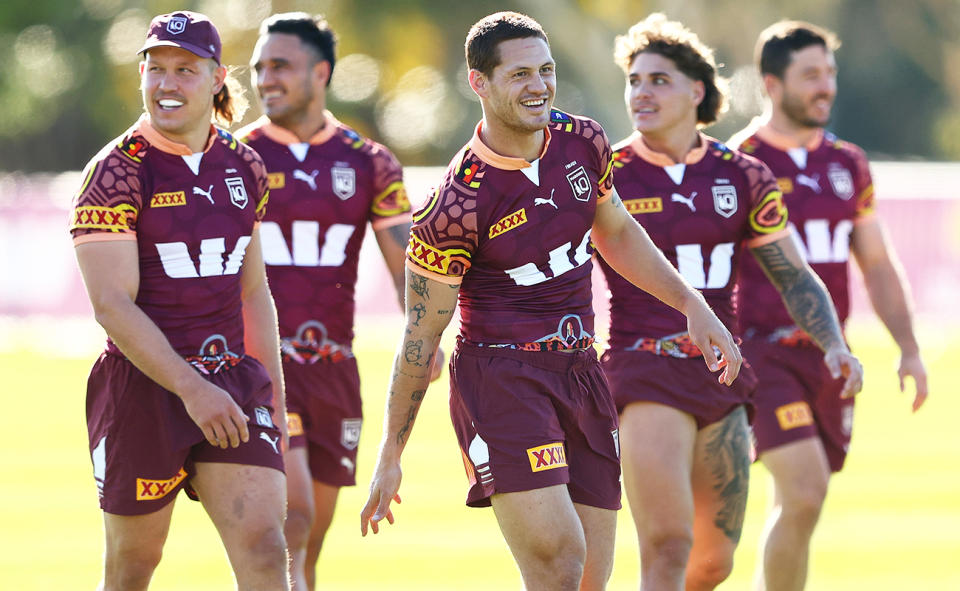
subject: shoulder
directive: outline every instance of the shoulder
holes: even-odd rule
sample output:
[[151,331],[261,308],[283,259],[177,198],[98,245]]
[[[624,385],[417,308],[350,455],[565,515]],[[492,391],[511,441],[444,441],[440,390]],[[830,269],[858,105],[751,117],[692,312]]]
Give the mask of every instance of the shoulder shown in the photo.
[[853,143],[839,138],[831,132],[825,132],[823,141],[826,148],[837,153],[843,157],[853,161],[858,164],[867,162],[867,157],[865,151],[860,147]]
[[741,172],[754,171],[769,173],[768,168],[761,160],[741,150],[731,148],[728,144],[719,141],[719,140],[708,138],[708,153],[714,158],[723,162],[727,162]]
[[233,134],[236,139],[243,143],[247,144],[268,138],[267,137],[263,130],[265,123],[262,118],[261,118],[239,129]]
[[609,144],[605,132],[600,124],[592,119],[585,117],[573,115],[553,108],[550,115],[550,122],[548,126],[552,134],[558,135],[560,137],[579,137],[591,142],[598,137],[602,137],[605,142]]
[[107,144],[89,161],[84,170],[85,184],[89,183],[95,177],[107,172],[110,178],[119,178],[137,176],[147,160],[148,155],[153,149],[148,140],[134,126]]
[[214,141],[227,150],[236,154],[241,158],[244,163],[253,168],[255,173],[265,175],[265,165],[261,157],[252,147],[241,141],[236,136],[225,130],[218,127],[216,130],[218,136]]

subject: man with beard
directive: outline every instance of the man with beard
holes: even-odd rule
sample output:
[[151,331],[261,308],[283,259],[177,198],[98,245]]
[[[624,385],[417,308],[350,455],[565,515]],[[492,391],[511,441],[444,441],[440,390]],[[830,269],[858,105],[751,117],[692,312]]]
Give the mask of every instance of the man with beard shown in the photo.
[[276,14],[263,21],[251,61],[253,80],[266,115],[237,134],[261,155],[267,167],[272,202],[261,231],[268,278],[274,291],[278,310],[291,446],[285,454],[288,490],[288,511],[285,529],[291,556],[291,576],[295,589],[314,589],[316,564],[326,532],[332,520],[340,488],[354,485],[362,412],[358,366],[351,349],[360,248],[369,223],[402,300],[403,264],[410,223],[410,205],[403,185],[401,165],[387,148],[360,136],[326,110],[326,94],[335,63],[335,35],[323,18],[301,13]]
[[[766,163],[776,176],[809,263],[828,287],[841,321],[849,315],[848,258],[852,252],[862,272],[874,308],[900,348],[901,359],[898,371],[901,390],[908,375],[915,381],[914,412],[927,398],[927,377],[914,333],[906,281],[874,209],[874,191],[866,157],[860,148],[825,131],[836,94],[837,70],[833,51],[840,46],[833,33],[805,22],[781,21],[761,32],[755,54],[769,99],[765,113],[728,143]],[[822,507],[831,473],[841,470],[851,440],[854,398],[841,396],[844,381],[826,370],[821,352],[806,333],[796,327],[760,267],[749,258],[744,261],[739,286],[750,297],[739,306],[744,352],[760,380],[756,398],[757,414],[753,427],[758,457],[771,472],[775,490],[773,506],[764,536],[762,569],[758,576],[758,588],[773,591],[803,589],[806,579],[810,540]]]

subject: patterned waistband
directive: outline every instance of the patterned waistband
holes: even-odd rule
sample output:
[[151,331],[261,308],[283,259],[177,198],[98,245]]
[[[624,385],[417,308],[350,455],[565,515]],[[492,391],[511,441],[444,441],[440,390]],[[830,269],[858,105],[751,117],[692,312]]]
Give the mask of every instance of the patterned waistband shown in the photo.
[[340,345],[331,341],[326,341],[322,343],[298,341],[294,339],[284,338],[281,342],[282,361],[307,365],[319,363],[334,363],[354,357],[350,346]]
[[[684,332],[662,337],[658,339],[648,337],[639,339],[631,346],[626,349],[630,351],[642,351],[652,353],[656,355],[678,358],[693,358],[702,357],[703,353],[692,341],[688,333]],[[715,353],[719,356],[719,351],[715,349]]]
[[185,360],[201,373],[205,375],[210,375],[218,373],[222,370],[231,368],[237,365],[242,361],[243,357],[231,352],[225,352],[220,354],[206,355],[196,355],[185,357]]
[[766,337],[768,342],[774,343],[786,346],[801,347],[816,347],[817,345],[807,333],[798,327],[794,326],[787,326],[778,328]]
[[578,339],[562,341],[558,339],[552,339],[544,341],[510,344],[469,343],[475,346],[485,348],[493,348],[540,352],[547,351],[572,351],[588,349],[594,345],[595,341],[594,337],[586,337]]

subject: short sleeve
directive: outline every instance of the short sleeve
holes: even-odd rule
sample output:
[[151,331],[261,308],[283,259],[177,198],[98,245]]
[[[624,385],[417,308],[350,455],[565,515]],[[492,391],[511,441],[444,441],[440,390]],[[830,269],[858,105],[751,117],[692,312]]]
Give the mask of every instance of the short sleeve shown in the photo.
[[370,209],[370,220],[374,230],[409,222],[411,206],[403,181],[403,173],[401,164],[391,152],[382,146],[376,145],[371,154],[373,169],[373,184],[372,188],[374,193]]
[[853,160],[853,166],[854,186],[856,198],[856,218],[861,218],[866,217],[874,212],[875,203],[873,182],[869,167],[869,163],[865,154],[861,148],[848,143],[845,145],[850,149]]
[[[75,244],[93,241],[118,240],[135,240],[137,222],[142,206],[142,188],[138,173],[138,160],[126,153],[111,149],[105,156],[99,155],[90,162],[85,170],[83,183],[75,197],[70,219],[70,231]],[[172,193],[168,196],[159,196],[171,199],[185,199],[185,195]]]
[[586,120],[584,133],[592,142],[596,159],[595,164],[598,177],[597,186],[598,202],[605,202],[612,194],[614,185],[613,178],[613,151],[607,135],[599,123],[591,120]]
[[240,151],[245,162],[249,167],[253,176],[257,198],[256,200],[257,204],[255,212],[255,218],[256,222],[262,221],[266,213],[267,202],[269,198],[268,175],[266,167],[262,159],[258,153],[244,144]]
[[477,251],[479,237],[477,229],[477,190],[460,183],[452,172],[456,168],[451,168],[424,208],[414,214],[410,240],[406,251],[407,267],[417,273],[448,284],[459,284],[472,264],[472,258]]

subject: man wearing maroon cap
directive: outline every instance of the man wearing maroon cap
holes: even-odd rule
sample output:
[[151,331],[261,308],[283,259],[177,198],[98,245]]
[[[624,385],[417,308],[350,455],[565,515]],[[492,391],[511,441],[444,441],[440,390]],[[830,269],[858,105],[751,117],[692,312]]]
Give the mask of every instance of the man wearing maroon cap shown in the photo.
[[90,452],[104,516],[106,543],[103,589],[146,589],[160,558],[178,491],[182,488],[201,501],[219,531],[234,570],[239,589],[288,589],[283,528],[285,493],[282,454],[286,441],[285,405],[274,304],[266,282],[258,229],[267,201],[267,174],[259,155],[210,122],[214,118],[228,125],[244,110],[229,90],[226,69],[220,62],[220,38],[207,17],[186,11],[155,17],[141,51],[141,88],[145,112],[137,123],[90,160],[74,204],[71,228],[79,263],[97,319],[108,335],[107,345],[87,380],[87,417]]

